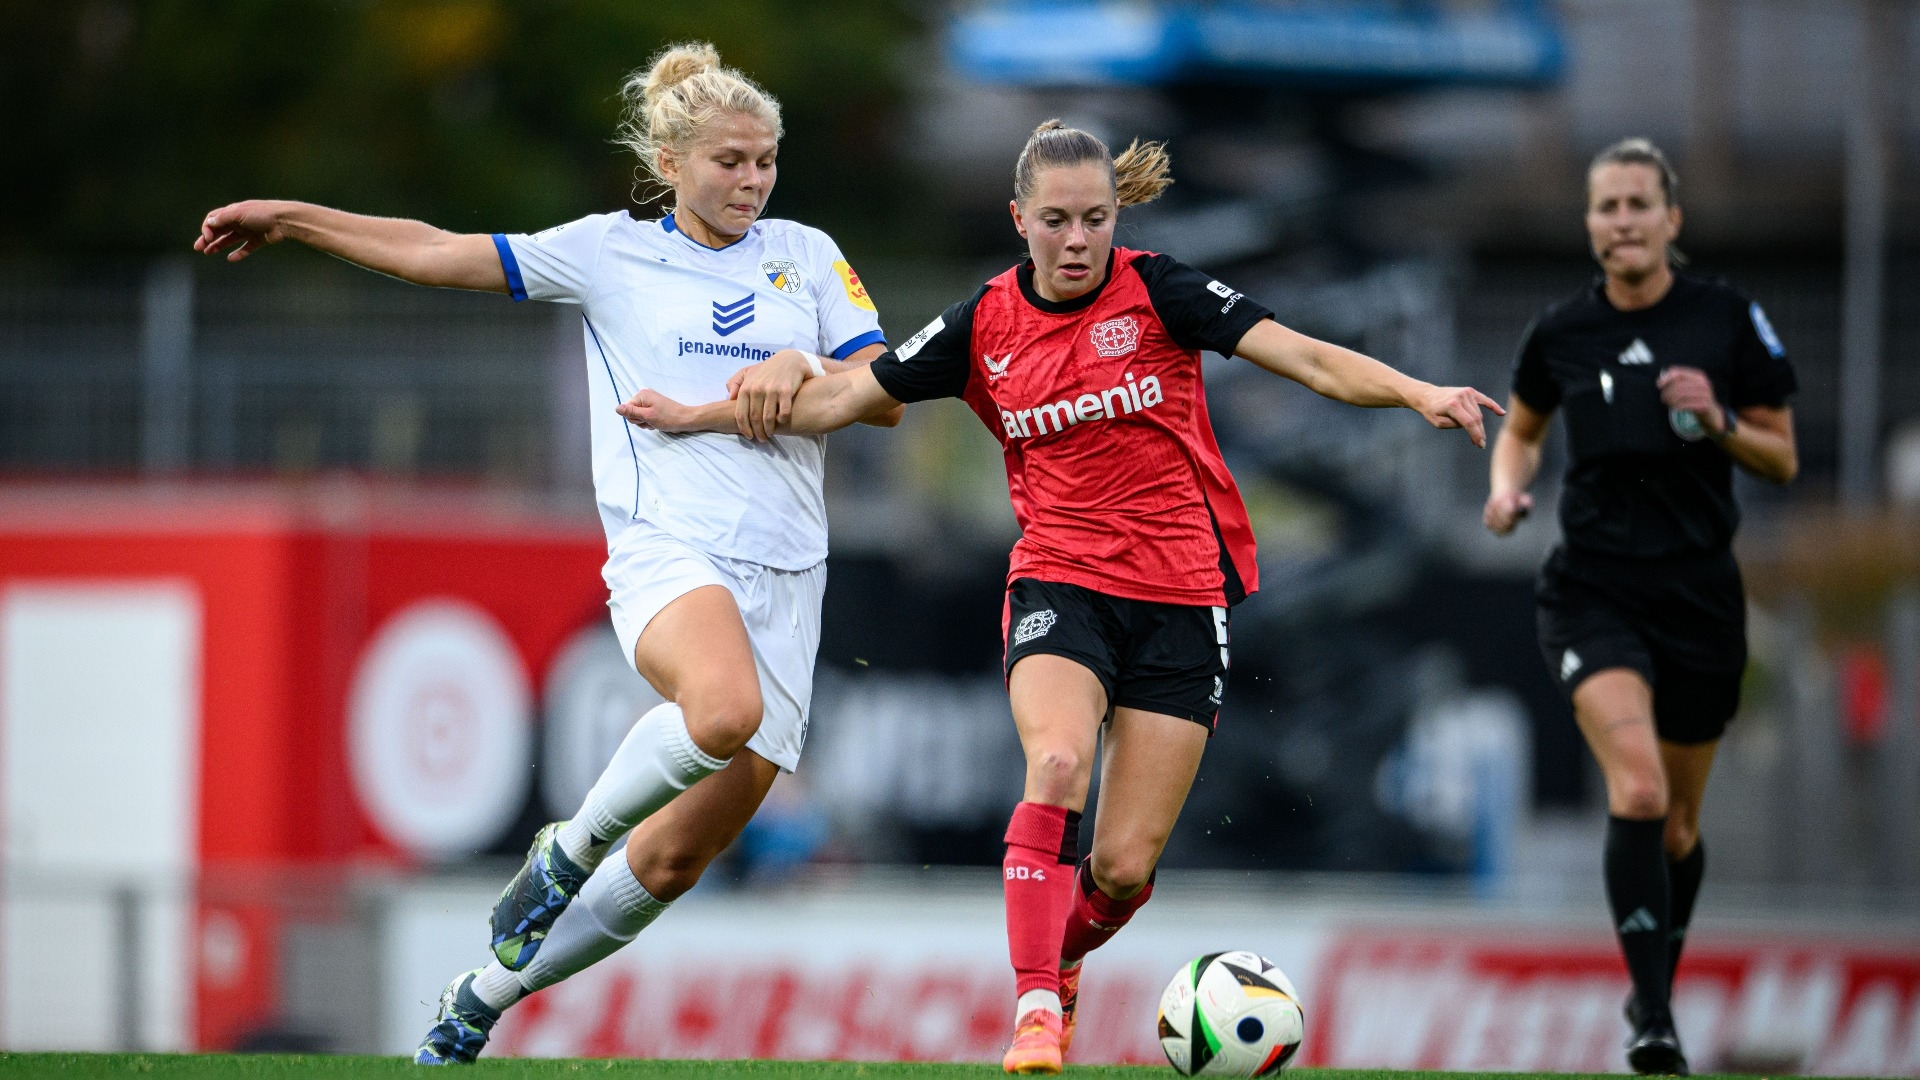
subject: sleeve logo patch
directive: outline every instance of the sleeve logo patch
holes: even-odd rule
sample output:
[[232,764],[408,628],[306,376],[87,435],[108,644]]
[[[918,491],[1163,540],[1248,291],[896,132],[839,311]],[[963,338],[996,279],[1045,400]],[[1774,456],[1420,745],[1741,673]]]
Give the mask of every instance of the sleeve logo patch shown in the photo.
[[791,260],[781,259],[769,259],[760,263],[760,270],[775,288],[790,294],[799,292],[802,286],[802,280],[797,263]]
[[944,329],[944,316],[940,316],[906,341],[895,350],[896,360],[903,362],[911,359],[935,336]]
[[1140,335],[1139,323],[1131,316],[1123,316],[1094,324],[1090,330],[1090,340],[1096,352],[1103,357],[1117,357],[1126,355],[1136,350]]
[[1222,314],[1227,313],[1243,295],[1217,280],[1210,280],[1207,286],[1208,291],[1224,299],[1226,303],[1219,309]]
[[1758,302],[1752,302],[1749,309],[1749,315],[1758,336],[1771,357],[1777,360],[1785,358],[1784,346]]
[[877,310],[858,275],[846,260],[838,260],[832,265],[839,276],[848,299],[857,307],[872,312]]

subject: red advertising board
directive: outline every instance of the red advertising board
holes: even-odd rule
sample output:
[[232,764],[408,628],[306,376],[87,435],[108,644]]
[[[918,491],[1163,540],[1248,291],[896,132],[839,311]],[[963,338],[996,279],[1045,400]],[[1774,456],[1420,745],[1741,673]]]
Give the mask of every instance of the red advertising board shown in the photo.
[[[1304,1063],[1352,1068],[1597,1072],[1618,1069],[1625,1035],[1622,1007],[1629,985],[1617,950],[1610,938],[1561,935],[1517,939],[1479,933],[1348,932],[1332,942],[1313,982]],[[1674,990],[1676,1022],[1696,1070],[1920,1076],[1920,947],[1880,948],[1793,938],[1751,941],[1705,940],[1688,947]]]
[[[566,515],[479,489],[390,489],[364,483],[318,482],[309,488],[218,485],[12,485],[0,491],[0,600],[80,583],[93,588],[163,582],[197,602],[197,758],[181,786],[197,837],[168,870],[205,883],[244,881],[251,869],[335,869],[372,862],[400,866],[472,850],[492,839],[444,825],[510,822],[524,801],[540,684],[557,653],[583,628],[605,620],[604,539],[591,514]],[[204,889],[187,948],[198,962],[190,1045],[222,1047],[274,1011],[277,917],[261,890]],[[479,761],[523,786],[490,785],[462,773]],[[436,806],[433,799],[470,797],[477,792],[501,806]],[[113,784],[113,776],[91,775],[85,782]],[[58,716],[20,722],[60,723]]]

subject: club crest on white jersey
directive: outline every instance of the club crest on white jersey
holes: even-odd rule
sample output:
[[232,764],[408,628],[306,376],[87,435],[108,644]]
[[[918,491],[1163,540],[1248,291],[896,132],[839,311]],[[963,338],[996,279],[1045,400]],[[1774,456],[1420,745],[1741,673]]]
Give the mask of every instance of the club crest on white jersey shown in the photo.
[[774,287],[785,293],[798,293],[802,286],[802,279],[798,263],[789,259],[770,259],[760,262],[760,270]]

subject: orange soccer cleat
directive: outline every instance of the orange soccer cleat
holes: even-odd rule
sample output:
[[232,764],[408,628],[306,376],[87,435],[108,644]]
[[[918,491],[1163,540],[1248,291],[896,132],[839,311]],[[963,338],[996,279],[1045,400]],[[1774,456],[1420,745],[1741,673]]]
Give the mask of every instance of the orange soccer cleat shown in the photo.
[[1062,1006],[1061,1027],[1059,1042],[1060,1055],[1063,1061],[1068,1054],[1074,1033],[1078,991],[1084,963],[1076,963],[1072,967],[1063,969],[1059,973],[1060,988],[1059,993]]
[[1034,1074],[1057,1075],[1062,1071],[1061,1016],[1046,1009],[1033,1009],[1022,1015],[1017,1023],[1013,1042],[1003,1059],[1003,1071],[1012,1074]]

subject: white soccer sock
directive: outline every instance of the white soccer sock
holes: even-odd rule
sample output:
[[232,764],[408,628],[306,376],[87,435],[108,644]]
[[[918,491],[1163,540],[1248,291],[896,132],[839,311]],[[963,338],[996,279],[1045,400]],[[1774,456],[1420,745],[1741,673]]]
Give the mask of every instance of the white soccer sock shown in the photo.
[[589,872],[597,868],[610,850],[616,839],[603,839],[594,835],[584,815],[577,814],[563,824],[556,836],[556,843],[574,864]]
[[518,974],[507,969],[496,960],[489,963],[474,979],[471,988],[476,996],[489,1007],[497,1011],[503,1011],[519,1001],[528,992],[520,982]]
[[1018,997],[1015,1013],[1016,1021],[1034,1009],[1043,1009],[1058,1015],[1063,1014],[1063,1007],[1058,992],[1044,990],[1030,990]]
[[669,701],[649,711],[634,724],[604,771],[585,798],[579,812],[561,828],[557,840],[569,858],[586,871],[598,867],[612,843],[696,781],[724,767],[729,762],[707,755],[693,741],[680,706]]
[[581,893],[557,919],[532,961],[516,977],[527,994],[554,984],[605,958],[633,939],[670,905],[654,898],[635,877],[625,857],[602,863],[582,888]]

